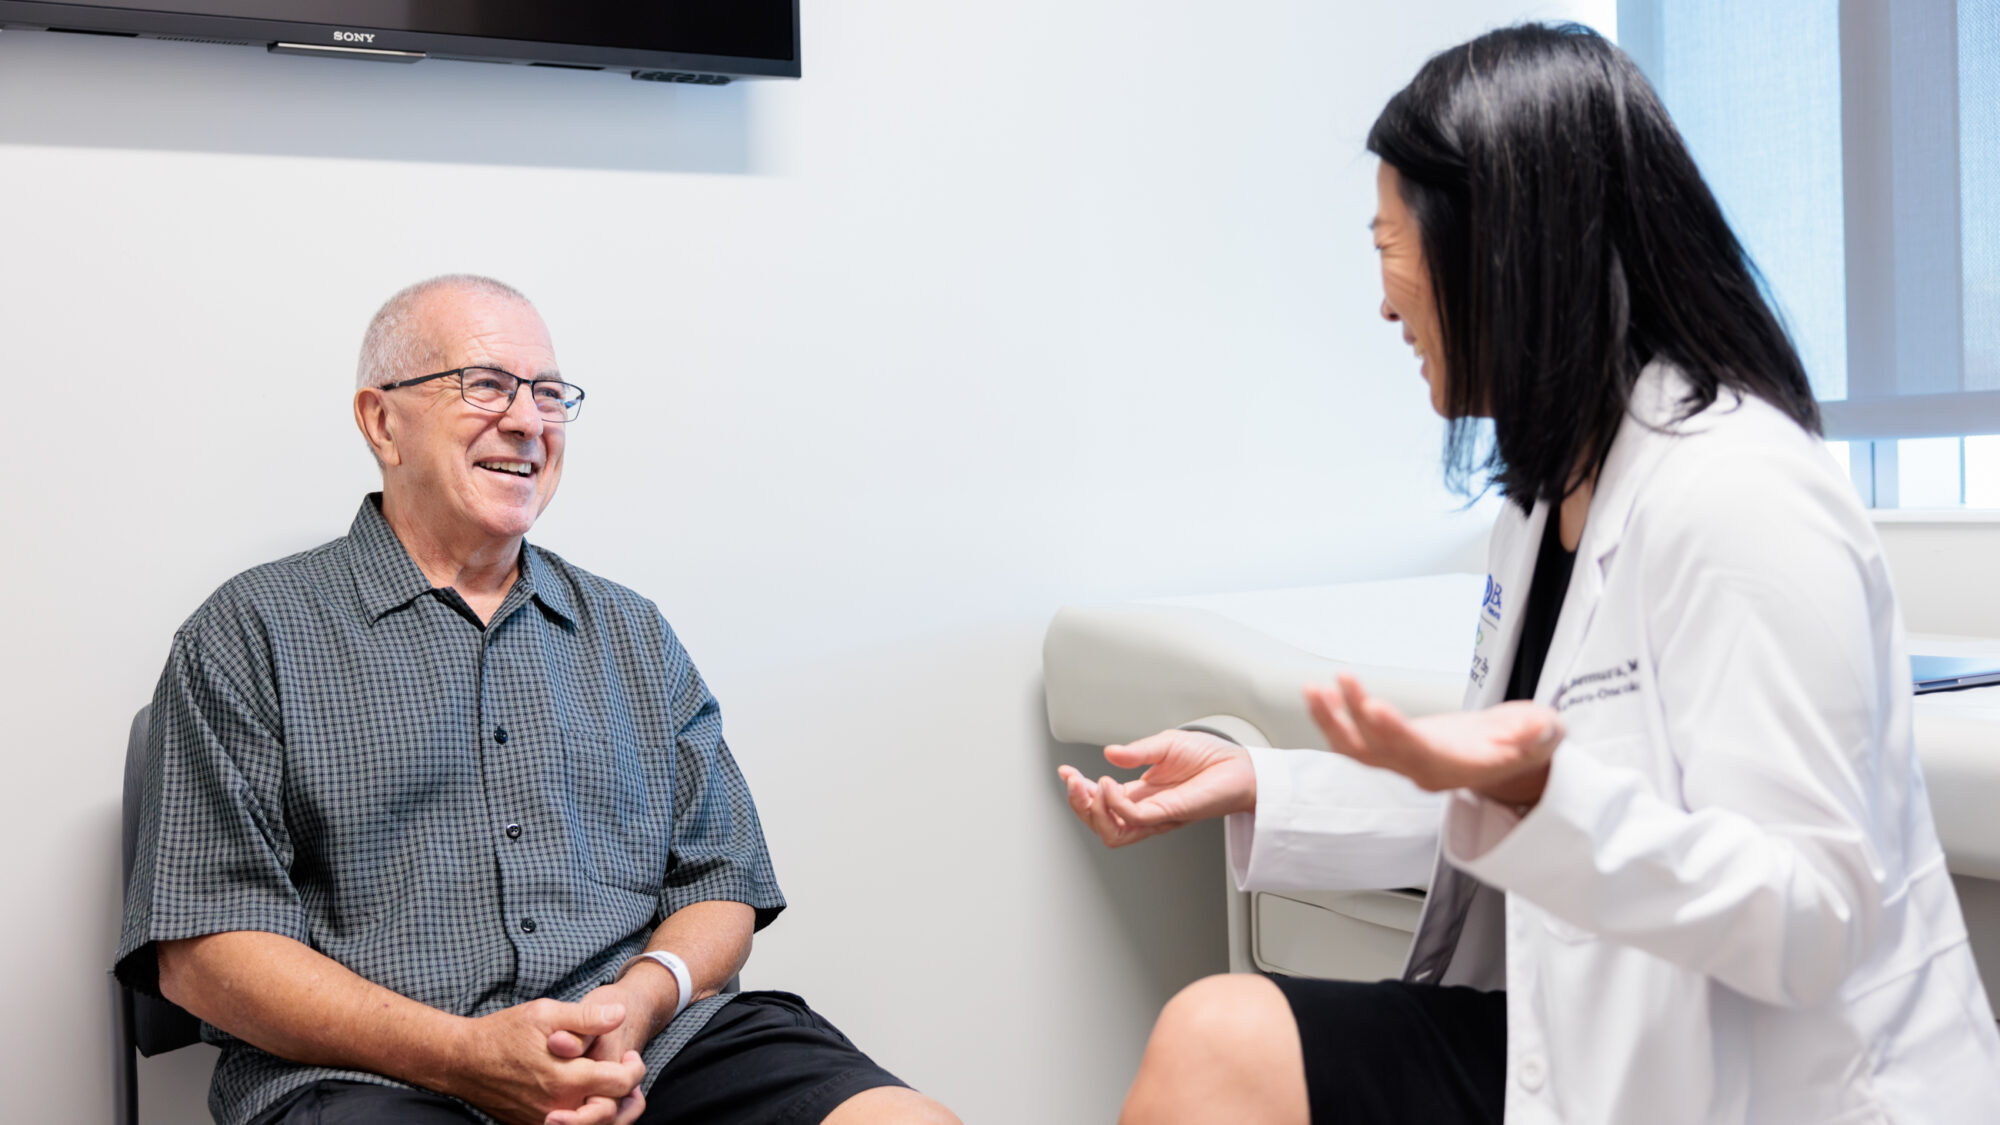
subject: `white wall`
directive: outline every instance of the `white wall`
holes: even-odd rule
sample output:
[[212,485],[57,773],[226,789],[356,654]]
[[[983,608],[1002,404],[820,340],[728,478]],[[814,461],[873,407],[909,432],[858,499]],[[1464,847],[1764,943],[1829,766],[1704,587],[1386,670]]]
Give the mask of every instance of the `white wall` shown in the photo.
[[1873,513],[1896,585],[1900,607],[1910,632],[2000,638],[2000,600],[1991,596],[1993,565],[2000,556],[2000,516],[1990,510],[1890,510]]
[[[1530,8],[1462,0],[1359,5],[1025,0],[1003,6],[855,0],[806,6],[804,82],[666,89],[602,75],[441,63],[402,68],[267,56],[236,47],[0,33],[0,370],[10,385],[0,507],[5,787],[1,787],[0,1079],[10,1120],[95,1121],[109,1117],[105,970],[117,922],[116,813],[125,723],[150,692],[173,627],[231,572],[342,533],[372,473],[346,412],[352,353],[372,307],[401,283],[449,269],[492,272],[536,297],[590,406],[574,430],[565,489],[535,539],[660,601],[723,700],[734,746],[757,790],[792,911],[759,940],[750,982],[802,990],[890,1067],[980,1121],[1108,1121],[1160,1004],[1186,981],[1224,966],[1218,836],[1197,830],[1112,856],[1069,821],[1051,770],[1093,752],[1049,743],[1039,697],[1039,632],[1060,603],[1418,573],[1460,564],[1483,529],[1435,484],[1439,429],[1397,331],[1376,321],[1372,165],[1360,145],[1372,115],[1426,54]],[[203,1121],[206,1047],[150,1061],[141,1073],[150,1125]],[[1611,2],[1534,5],[1609,26]]]

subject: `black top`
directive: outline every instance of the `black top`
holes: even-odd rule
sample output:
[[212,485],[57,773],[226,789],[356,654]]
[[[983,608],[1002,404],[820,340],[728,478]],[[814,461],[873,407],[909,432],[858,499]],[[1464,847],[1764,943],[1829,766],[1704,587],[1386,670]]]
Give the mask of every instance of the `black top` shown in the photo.
[[1551,506],[1538,552],[1521,628],[1521,633],[1505,696],[1506,701],[1532,699],[1555,631],[1575,561],[1575,552],[1564,548],[1560,540],[1560,506]]

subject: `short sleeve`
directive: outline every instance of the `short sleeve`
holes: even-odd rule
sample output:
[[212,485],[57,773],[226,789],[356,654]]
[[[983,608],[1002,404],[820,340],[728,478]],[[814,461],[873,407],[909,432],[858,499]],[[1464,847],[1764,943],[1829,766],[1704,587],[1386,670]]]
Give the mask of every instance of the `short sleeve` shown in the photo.
[[192,622],[177,637],[152,702],[136,851],[126,898],[115,972],[123,984],[158,995],[157,942],[243,929],[272,932],[304,942],[308,936],[305,913],[288,871],[292,852],[281,814],[282,744],[276,696],[259,635],[253,630],[204,629]]
[[724,739],[719,706],[670,628],[663,625],[667,650],[667,671],[673,685],[676,724],[671,853],[661,906],[662,918],[697,902],[718,900],[743,902],[756,910],[755,929],[765,928],[785,907],[750,791]]

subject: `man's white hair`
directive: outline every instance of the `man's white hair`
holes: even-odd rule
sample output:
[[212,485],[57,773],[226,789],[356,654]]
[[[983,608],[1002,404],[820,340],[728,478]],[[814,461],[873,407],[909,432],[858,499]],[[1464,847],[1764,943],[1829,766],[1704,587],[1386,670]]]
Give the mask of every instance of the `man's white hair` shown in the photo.
[[430,373],[448,363],[445,345],[433,337],[417,314],[425,298],[440,291],[451,290],[519,301],[532,307],[532,303],[516,289],[493,278],[471,274],[445,274],[412,284],[389,298],[373,316],[365,333],[358,362],[356,388],[378,386]]

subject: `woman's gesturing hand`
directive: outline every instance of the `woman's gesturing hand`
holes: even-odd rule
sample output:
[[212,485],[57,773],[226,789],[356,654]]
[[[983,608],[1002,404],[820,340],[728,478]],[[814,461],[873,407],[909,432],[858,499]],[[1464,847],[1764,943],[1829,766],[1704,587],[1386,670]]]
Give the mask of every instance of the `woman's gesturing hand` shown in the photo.
[[1125,785],[1105,776],[1093,783],[1067,764],[1057,771],[1067,787],[1068,800],[1075,814],[1110,847],[1120,847],[1195,821],[1255,808],[1255,777],[1246,749],[1214,735],[1195,731],[1169,730],[1126,745],[1106,746],[1104,753],[1108,762],[1121,768],[1151,767],[1137,780]]
[[1512,806],[1532,805],[1539,800],[1547,779],[1549,762],[1564,733],[1560,715],[1550,707],[1526,701],[1508,702],[1479,711],[1449,713],[1408,720],[1387,702],[1367,696],[1354,676],[1342,673],[1337,685],[1314,684],[1305,688],[1309,711],[1333,749],[1369,766],[1391,769],[1430,791],[1466,788]]

